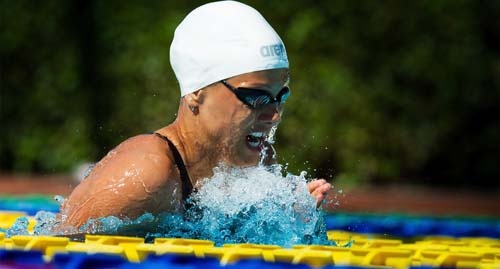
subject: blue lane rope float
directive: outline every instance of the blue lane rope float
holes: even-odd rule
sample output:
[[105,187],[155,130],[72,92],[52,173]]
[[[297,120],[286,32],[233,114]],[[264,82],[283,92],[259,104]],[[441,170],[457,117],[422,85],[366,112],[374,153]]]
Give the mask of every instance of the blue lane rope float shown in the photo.
[[328,230],[345,230],[359,233],[374,234],[388,234],[392,236],[403,237],[411,237],[431,235],[437,235],[461,237],[469,236],[500,238],[500,219],[489,217],[464,217],[460,216],[452,217],[441,217],[419,216],[396,214],[389,214],[385,215],[379,214],[366,214],[344,213],[333,213],[326,216],[326,225]]

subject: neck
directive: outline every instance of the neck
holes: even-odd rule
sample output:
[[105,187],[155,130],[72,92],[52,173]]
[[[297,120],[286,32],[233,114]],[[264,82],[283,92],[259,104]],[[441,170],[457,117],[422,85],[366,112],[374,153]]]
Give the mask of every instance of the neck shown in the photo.
[[200,178],[201,179],[212,176],[213,174],[212,168],[216,166],[221,159],[220,152],[213,147],[218,144],[205,135],[207,132],[203,129],[203,125],[198,123],[198,118],[189,111],[184,110],[182,104],[179,109],[177,119],[171,124],[157,131],[163,135],[167,136],[177,148],[182,157],[194,187]]

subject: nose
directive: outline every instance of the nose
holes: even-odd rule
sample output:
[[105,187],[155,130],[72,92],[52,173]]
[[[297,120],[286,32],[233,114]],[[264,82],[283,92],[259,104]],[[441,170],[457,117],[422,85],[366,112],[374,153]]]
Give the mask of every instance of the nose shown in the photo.
[[268,125],[270,125],[274,126],[280,123],[281,119],[282,107],[282,105],[278,103],[271,103],[273,104],[266,105],[262,110],[258,117],[258,120]]

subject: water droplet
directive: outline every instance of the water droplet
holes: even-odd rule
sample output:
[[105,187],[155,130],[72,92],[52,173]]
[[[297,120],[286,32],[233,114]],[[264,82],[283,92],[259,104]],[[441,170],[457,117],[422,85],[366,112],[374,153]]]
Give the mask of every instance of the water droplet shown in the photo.
[[55,201],[60,205],[62,205],[64,203],[65,199],[63,196],[59,195],[55,195],[54,198]]

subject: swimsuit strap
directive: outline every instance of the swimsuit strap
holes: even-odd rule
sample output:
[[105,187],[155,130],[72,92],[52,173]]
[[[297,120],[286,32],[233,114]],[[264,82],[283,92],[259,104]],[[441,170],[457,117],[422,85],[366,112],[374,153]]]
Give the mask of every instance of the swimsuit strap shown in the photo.
[[179,152],[175,146],[167,137],[155,132],[154,134],[162,139],[167,142],[174,156],[174,159],[177,167],[179,171],[182,183],[182,199],[186,204],[186,200],[189,196],[193,190],[193,186],[192,184],[187,170],[181,156]]

